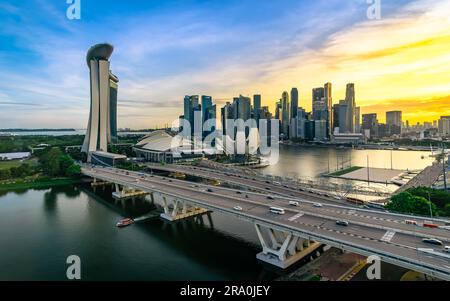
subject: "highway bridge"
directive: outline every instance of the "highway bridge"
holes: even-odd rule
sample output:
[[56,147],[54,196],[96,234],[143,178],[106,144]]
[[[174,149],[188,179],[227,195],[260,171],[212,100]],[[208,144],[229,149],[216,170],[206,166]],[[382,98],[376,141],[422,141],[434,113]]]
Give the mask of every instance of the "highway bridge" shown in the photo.
[[255,173],[246,173],[247,169],[237,168],[232,168],[223,170],[210,167],[206,167],[174,164],[166,165],[151,163],[144,164],[151,169],[178,173],[182,173],[199,177],[212,179],[227,183],[234,184],[239,183],[240,186],[244,185],[252,189],[266,189],[267,185],[277,182],[283,183],[282,187],[272,187],[277,191],[285,195],[299,194],[305,194],[298,190],[303,187],[306,192],[312,191],[316,194],[320,191],[334,191],[333,195],[345,198],[349,193],[364,195],[383,197],[389,197],[391,193],[380,191],[376,191],[364,189],[347,185],[341,185],[330,183],[326,184],[311,180],[307,182],[303,181],[286,180],[279,177],[270,177]]
[[266,177],[262,175],[254,174],[238,173],[238,170],[229,170],[225,171],[196,166],[169,164],[171,165],[165,165],[148,163],[144,165],[153,170],[166,171],[166,172],[184,174],[217,181],[238,187],[246,188],[254,191],[258,191],[291,197],[306,197],[311,200],[321,201],[327,203],[340,203],[350,206],[346,198],[347,196],[345,192],[329,189],[325,191],[298,185],[297,183],[289,182]]
[[[450,231],[443,228],[428,228],[421,225],[431,222],[440,227],[445,226],[446,220],[421,218],[369,210],[337,204],[321,202],[317,199],[298,196],[269,195],[260,193],[193,183],[154,175],[96,166],[82,166],[82,173],[94,179],[116,183],[116,194],[126,194],[126,190],[137,190],[149,193],[161,203],[164,209],[161,217],[171,221],[203,213],[208,210],[219,212],[253,223],[263,249],[257,257],[261,260],[279,267],[285,268],[297,261],[310,250],[320,244],[324,244],[366,256],[377,255],[384,261],[446,280],[450,280],[450,254],[444,252],[444,246],[425,244],[422,238],[433,238],[441,240],[444,245],[450,245]],[[271,206],[284,209],[285,214],[275,214],[270,211]],[[337,225],[336,221],[348,221],[348,226]],[[414,220],[418,225],[408,224],[405,220]],[[289,202],[298,202],[298,206],[293,206]]]

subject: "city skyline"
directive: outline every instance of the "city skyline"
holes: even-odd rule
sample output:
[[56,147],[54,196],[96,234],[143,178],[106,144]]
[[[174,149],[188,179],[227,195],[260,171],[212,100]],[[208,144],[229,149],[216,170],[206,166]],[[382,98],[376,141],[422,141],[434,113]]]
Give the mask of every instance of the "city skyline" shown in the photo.
[[[0,76],[0,127],[66,127],[83,128],[87,122],[89,107],[89,75],[82,63],[86,48],[96,43],[107,41],[116,46],[115,74],[122,79],[118,99],[118,126],[122,128],[148,128],[170,123],[184,110],[181,104],[183,95],[211,95],[220,108],[238,94],[250,97],[261,94],[261,107],[268,106],[273,113],[282,91],[290,92],[291,87],[298,87],[299,106],[311,112],[311,89],[330,81],[333,85],[333,105],[345,98],[345,84],[351,82],[356,84],[356,100],[361,109],[360,114],[377,113],[380,122],[384,122],[384,111],[402,110],[404,119],[412,123],[438,120],[440,116],[450,115],[450,59],[446,53],[450,43],[450,21],[445,12],[450,8],[450,1],[400,1],[396,3],[383,3],[383,16],[381,20],[368,20],[366,16],[367,4],[360,1],[350,1],[344,4],[339,1],[320,1],[313,4],[301,1],[284,1],[280,4],[249,2],[243,5],[233,1],[225,10],[219,2],[204,3],[156,4],[141,3],[132,8],[116,5],[106,5],[105,14],[98,14],[98,7],[82,2],[82,20],[69,20],[65,18],[66,3],[55,4],[49,1],[24,1],[24,4],[0,3],[0,16],[4,25],[0,32],[0,66],[4,71]],[[270,17],[274,6],[280,7],[277,21]],[[318,23],[326,14],[333,14],[333,18],[326,22]],[[160,23],[170,15],[169,22]],[[214,18],[208,17],[213,12]]]

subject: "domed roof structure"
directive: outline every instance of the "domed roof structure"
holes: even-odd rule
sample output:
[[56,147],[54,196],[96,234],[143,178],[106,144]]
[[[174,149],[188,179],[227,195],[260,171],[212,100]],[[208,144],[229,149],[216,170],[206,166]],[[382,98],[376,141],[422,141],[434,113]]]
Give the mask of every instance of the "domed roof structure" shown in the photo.
[[101,43],[103,44],[97,44],[91,47],[88,51],[86,57],[86,59],[88,67],[90,67],[90,62],[92,59],[101,60],[108,60],[112,54],[114,50],[114,48],[111,44],[105,43]]
[[164,152],[168,152],[176,150],[183,151],[190,151],[192,144],[190,140],[181,138],[180,136],[176,136],[164,130],[157,130],[147,135],[138,142],[135,146],[143,149]]

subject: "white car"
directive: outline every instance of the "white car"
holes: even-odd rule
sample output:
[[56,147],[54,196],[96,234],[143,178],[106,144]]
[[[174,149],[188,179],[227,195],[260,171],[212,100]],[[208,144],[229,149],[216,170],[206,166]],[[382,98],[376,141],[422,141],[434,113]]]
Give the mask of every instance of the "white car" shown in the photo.
[[243,210],[242,207],[238,206],[235,206],[233,209],[237,211],[242,211]]
[[449,253],[450,253],[450,246],[445,246],[444,248],[444,252]]
[[300,205],[299,202],[295,201],[289,201],[289,205],[294,206],[299,206]]
[[314,203],[313,206],[316,207],[322,207],[324,206],[320,203]]

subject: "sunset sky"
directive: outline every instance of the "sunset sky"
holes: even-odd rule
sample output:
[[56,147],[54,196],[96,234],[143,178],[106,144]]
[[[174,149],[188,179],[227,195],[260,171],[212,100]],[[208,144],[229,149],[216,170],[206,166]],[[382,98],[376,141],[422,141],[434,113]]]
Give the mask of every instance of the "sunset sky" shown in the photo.
[[183,95],[200,94],[211,95],[219,105],[237,95],[262,94],[263,102],[273,112],[275,103],[284,91],[296,86],[300,93],[300,106],[311,110],[311,90],[328,82],[333,83],[333,101],[337,102],[344,97],[346,83],[355,83],[357,105],[362,106],[362,113],[378,113],[380,122],[384,122],[386,110],[402,110],[404,119],[411,122],[436,120],[442,115],[450,115],[450,0],[381,0],[382,20],[368,20],[366,13],[368,6],[366,0],[337,0],[315,1],[287,0],[155,1],[147,0],[127,1],[117,0],[81,1],[81,20],[68,20],[66,16],[67,0],[38,0],[10,1],[0,0],[0,128],[21,127],[86,127],[89,109],[89,74],[84,57],[90,45],[107,41],[116,47],[111,59],[111,69],[119,78],[119,127],[146,128],[169,124],[181,114]]

